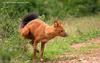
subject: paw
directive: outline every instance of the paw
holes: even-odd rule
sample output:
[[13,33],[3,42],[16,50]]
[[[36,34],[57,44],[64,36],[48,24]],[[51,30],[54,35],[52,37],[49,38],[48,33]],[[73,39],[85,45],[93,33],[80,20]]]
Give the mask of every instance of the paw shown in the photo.
[[40,59],[40,63],[44,63],[44,59]]

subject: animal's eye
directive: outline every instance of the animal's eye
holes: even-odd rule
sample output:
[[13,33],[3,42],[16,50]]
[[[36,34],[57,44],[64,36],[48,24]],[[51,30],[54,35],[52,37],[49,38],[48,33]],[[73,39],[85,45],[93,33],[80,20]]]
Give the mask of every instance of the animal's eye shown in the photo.
[[63,30],[60,31],[63,32]]

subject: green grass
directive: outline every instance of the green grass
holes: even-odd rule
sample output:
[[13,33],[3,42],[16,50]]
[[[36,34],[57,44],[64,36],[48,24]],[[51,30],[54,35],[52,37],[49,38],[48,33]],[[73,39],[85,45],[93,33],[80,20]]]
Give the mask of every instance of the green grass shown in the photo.
[[[47,61],[51,61],[55,60],[57,61],[61,59],[56,58],[57,55],[61,55],[66,52],[76,52],[78,53],[83,52],[94,48],[98,48],[100,47],[94,44],[90,45],[88,45],[86,46],[81,48],[78,50],[76,50],[70,47],[71,44],[80,43],[85,41],[91,38],[94,38],[99,37],[100,31],[100,22],[99,20],[100,18],[98,17],[100,15],[95,16],[86,17],[76,18],[69,18],[64,20],[64,27],[66,31],[69,35],[69,36],[64,38],[62,37],[57,37],[49,41],[46,45],[44,53],[44,59]],[[33,50],[31,45],[29,45],[29,41],[31,40],[27,40],[21,37],[17,31],[18,27],[19,19],[15,20],[12,21],[10,18],[4,19],[5,17],[4,15],[2,20],[4,20],[6,21],[1,23],[3,24],[0,24],[0,27],[2,31],[1,34],[2,34],[0,40],[0,63],[30,63],[32,60]],[[68,56],[62,59],[61,60],[71,59],[74,57],[70,57]],[[37,54],[38,59],[39,61],[40,55],[40,54]],[[40,48],[40,44],[39,43],[38,48]],[[54,19],[49,20],[51,21]],[[50,23],[52,22],[47,22]],[[8,25],[10,26],[5,26]],[[9,23],[10,22],[12,23]],[[5,33],[7,34],[4,34]]]
[[88,52],[88,51],[93,49],[100,48],[99,44],[87,44],[89,45],[82,46],[78,51],[79,53],[83,53]]
[[66,51],[62,54],[57,55],[59,56],[56,55],[54,58],[54,59],[51,60],[53,61],[59,61],[64,60],[62,61],[67,60],[72,60],[78,58],[78,56],[83,55],[81,54],[85,54],[89,53],[87,54],[91,53],[92,50],[100,48],[99,44],[95,44],[91,43],[92,44],[88,44],[84,46],[82,46],[82,47],[78,49],[70,48],[70,51]]

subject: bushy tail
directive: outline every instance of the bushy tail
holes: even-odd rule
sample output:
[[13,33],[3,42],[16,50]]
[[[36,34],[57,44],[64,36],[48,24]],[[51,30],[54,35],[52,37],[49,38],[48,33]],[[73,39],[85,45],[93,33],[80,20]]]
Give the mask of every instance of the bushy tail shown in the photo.
[[28,13],[28,14],[24,16],[19,26],[21,28],[23,28],[26,24],[32,20],[36,19],[37,17],[38,19],[38,15],[35,13]]

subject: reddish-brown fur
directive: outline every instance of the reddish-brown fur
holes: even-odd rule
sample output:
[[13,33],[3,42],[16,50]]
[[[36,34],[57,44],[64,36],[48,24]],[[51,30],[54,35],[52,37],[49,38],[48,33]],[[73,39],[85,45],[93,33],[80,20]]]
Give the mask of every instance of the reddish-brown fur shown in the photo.
[[50,26],[41,20],[39,19],[35,19],[26,24],[23,28],[19,28],[19,30],[20,34],[24,37],[32,40],[33,41],[32,43],[34,50],[33,54],[34,53],[33,57],[34,61],[34,63],[36,63],[36,57],[37,45],[40,41],[41,43],[40,58],[40,61],[43,63],[43,53],[45,45],[47,42],[49,40],[57,36],[59,36],[66,37],[67,35],[64,29],[60,20],[58,20],[54,21],[54,24]]

